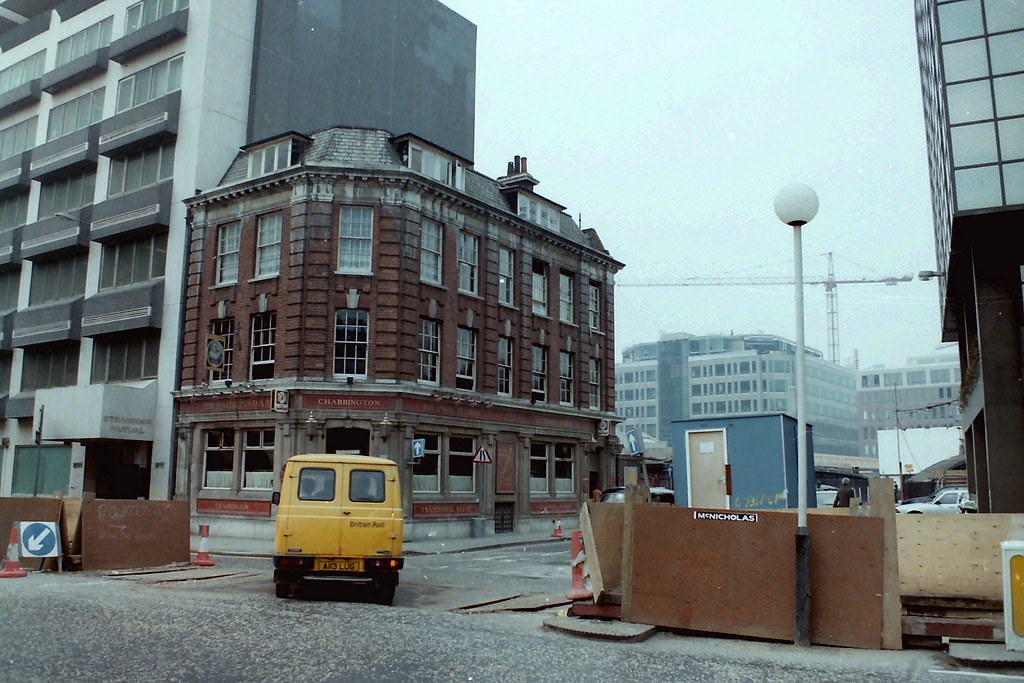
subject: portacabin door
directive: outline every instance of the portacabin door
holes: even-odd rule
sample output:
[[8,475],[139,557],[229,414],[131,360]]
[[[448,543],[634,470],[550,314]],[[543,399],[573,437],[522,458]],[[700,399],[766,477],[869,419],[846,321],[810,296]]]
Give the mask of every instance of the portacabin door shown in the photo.
[[686,457],[689,507],[693,507],[726,509],[730,507],[730,485],[724,428],[716,430],[688,431],[686,435]]

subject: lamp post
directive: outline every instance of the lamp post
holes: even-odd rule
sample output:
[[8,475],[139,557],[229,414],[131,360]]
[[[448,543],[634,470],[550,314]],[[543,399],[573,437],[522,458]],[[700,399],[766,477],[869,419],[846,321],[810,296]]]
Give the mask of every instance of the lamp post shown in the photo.
[[794,250],[796,332],[796,353],[795,366],[796,376],[798,521],[796,535],[796,592],[795,615],[795,641],[797,645],[806,646],[810,644],[810,599],[809,536],[807,528],[807,447],[806,442],[804,309],[801,228],[815,217],[818,209],[818,197],[812,188],[802,183],[795,183],[782,188],[775,197],[774,208],[779,220],[793,228]]

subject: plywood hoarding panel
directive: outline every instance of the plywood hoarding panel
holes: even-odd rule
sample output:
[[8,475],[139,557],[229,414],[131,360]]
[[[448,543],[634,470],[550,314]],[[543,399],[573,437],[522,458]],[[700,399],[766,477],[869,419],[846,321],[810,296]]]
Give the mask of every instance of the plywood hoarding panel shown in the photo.
[[669,506],[635,505],[633,557],[629,620],[637,623],[791,641],[794,631],[795,569],[795,517],[781,513],[704,510]]
[[51,522],[60,522],[62,499],[57,497],[6,497],[0,499],[0,535],[2,535],[2,551],[5,556],[12,526],[16,522],[38,521]]
[[899,559],[900,593],[904,595],[933,595],[958,597],[1002,599],[1001,541],[1006,540],[1014,520],[1024,521],[1024,516],[1008,514],[900,514],[896,515]]
[[[630,621],[674,628],[779,640],[793,640],[795,627],[795,576],[796,516],[785,512],[710,510],[637,504],[633,517],[632,570],[625,585],[623,617]],[[855,516],[823,515],[809,518],[811,590],[811,639],[814,643],[869,648],[880,648],[882,628],[882,519]]]
[[808,532],[810,540],[811,641],[816,644],[877,649],[882,648],[883,618],[883,519],[858,516],[811,515],[808,519]]
[[[619,603],[621,599],[622,581],[623,529],[624,505],[616,503],[599,503],[587,502],[587,507],[590,535],[585,534],[585,544],[596,604]],[[596,583],[594,567],[597,569]]]
[[86,499],[82,503],[81,522],[82,568],[88,570],[144,567],[189,561],[189,507],[187,501],[154,501]]

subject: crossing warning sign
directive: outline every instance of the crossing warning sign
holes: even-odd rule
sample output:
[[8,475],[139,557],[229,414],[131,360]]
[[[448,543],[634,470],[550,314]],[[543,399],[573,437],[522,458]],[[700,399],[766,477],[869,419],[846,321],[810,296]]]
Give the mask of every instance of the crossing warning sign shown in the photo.
[[478,464],[490,464],[493,462],[490,454],[485,446],[480,446],[475,453],[473,460],[473,463]]

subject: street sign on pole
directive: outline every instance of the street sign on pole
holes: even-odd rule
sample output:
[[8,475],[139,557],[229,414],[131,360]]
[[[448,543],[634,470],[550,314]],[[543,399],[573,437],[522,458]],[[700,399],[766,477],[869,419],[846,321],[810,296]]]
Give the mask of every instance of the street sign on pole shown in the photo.
[[639,435],[636,430],[632,429],[627,430],[626,435],[629,451],[631,455],[638,455],[644,452],[642,436]]
[[640,456],[640,463],[643,480],[648,487],[650,483],[647,471],[645,458],[643,458],[644,452],[644,443],[642,435],[638,433],[635,429],[630,429],[626,431],[626,438],[631,456]]
[[473,461],[474,464],[490,464],[493,462],[491,456],[485,446],[480,446],[477,450],[474,456]]

